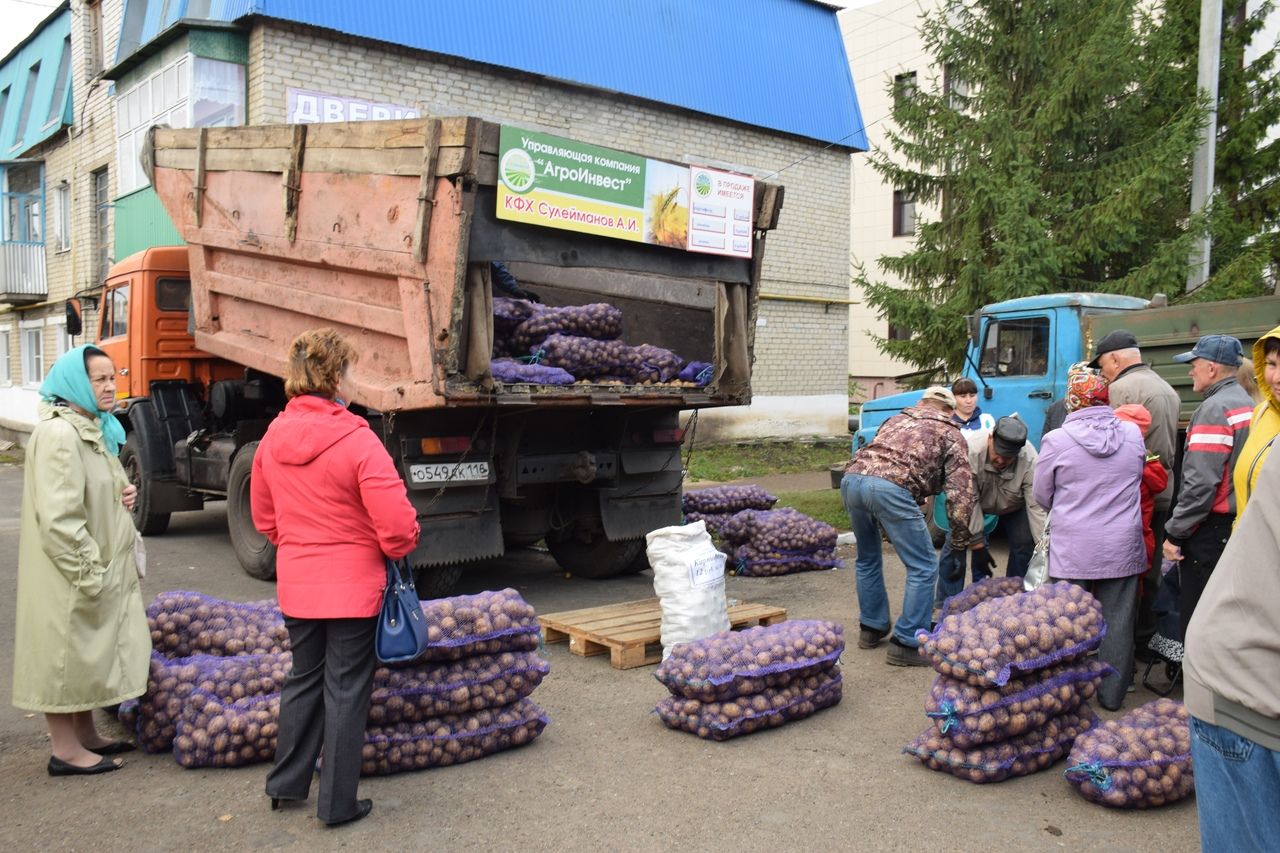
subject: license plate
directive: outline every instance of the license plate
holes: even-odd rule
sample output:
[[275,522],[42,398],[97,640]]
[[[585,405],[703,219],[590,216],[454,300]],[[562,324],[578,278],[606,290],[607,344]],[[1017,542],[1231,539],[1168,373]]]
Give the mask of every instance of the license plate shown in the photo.
[[414,464],[409,467],[410,481],[415,484],[429,484],[471,482],[487,482],[489,478],[489,463],[485,461],[474,461],[470,462],[422,464]]

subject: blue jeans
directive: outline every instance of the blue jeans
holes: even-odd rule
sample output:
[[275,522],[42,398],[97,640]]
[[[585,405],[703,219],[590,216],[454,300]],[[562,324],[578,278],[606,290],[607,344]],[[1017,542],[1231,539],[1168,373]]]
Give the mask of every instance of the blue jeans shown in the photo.
[[872,630],[887,630],[890,625],[890,613],[883,573],[883,563],[879,522],[906,568],[906,584],[901,616],[893,626],[893,636],[899,643],[913,648],[917,646],[916,631],[929,630],[937,565],[930,536],[920,507],[908,491],[884,479],[856,474],[846,474],[841,483],[841,493],[857,541],[856,578],[860,624]]
[[1190,721],[1193,765],[1202,849],[1208,853],[1216,851],[1274,850],[1280,838],[1280,754],[1226,729],[1192,717]]
[[938,572],[935,597],[935,606],[939,606],[948,598],[962,591],[965,586],[965,577],[966,563],[970,563],[972,580],[975,582],[991,575],[984,566],[980,566],[972,551],[958,552],[953,550],[951,537],[949,529],[945,535],[943,544],[938,556]]
[[[1009,557],[1005,576],[1025,577],[1035,546],[1035,542],[1025,509],[1019,509],[1000,516],[996,529],[1005,531],[1009,546]],[[939,605],[947,598],[960,592],[964,587],[964,556],[951,549],[950,531],[948,530],[939,557],[937,590],[934,602]],[[991,577],[991,572],[984,566],[979,565],[972,552],[968,552],[973,582]],[[985,542],[989,549],[989,536]]]

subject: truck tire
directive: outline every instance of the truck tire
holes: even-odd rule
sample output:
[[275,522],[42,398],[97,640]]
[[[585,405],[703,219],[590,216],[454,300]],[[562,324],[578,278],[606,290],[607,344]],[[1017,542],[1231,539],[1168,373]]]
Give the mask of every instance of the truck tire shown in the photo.
[[131,515],[136,529],[143,535],[156,535],[164,533],[169,525],[171,513],[154,511],[152,507],[155,495],[150,480],[143,468],[138,436],[134,433],[129,435],[119,454],[119,459],[130,483],[138,488],[137,501]]
[[585,541],[570,530],[561,535],[548,535],[546,542],[552,555],[564,570],[576,576],[593,579],[604,579],[638,572],[648,567],[647,560],[641,559],[645,549],[645,541],[641,539],[610,541],[600,532],[589,541]]
[[443,566],[427,566],[415,567],[414,571],[415,585],[420,600],[427,600],[447,597],[452,594],[462,573],[462,566],[454,564]]
[[236,557],[247,574],[261,580],[274,580],[276,575],[276,548],[253,524],[250,501],[250,485],[253,459],[259,442],[249,442],[233,458],[228,477],[227,502],[227,517],[231,541]]

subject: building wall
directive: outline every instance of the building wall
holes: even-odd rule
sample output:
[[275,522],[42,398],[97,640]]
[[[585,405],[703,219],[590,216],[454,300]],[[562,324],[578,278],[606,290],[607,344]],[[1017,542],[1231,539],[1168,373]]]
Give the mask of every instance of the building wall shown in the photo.
[[[276,22],[254,26],[249,43],[249,124],[286,122],[286,90],[290,87],[419,108],[430,115],[468,114],[547,131],[653,157],[720,165],[784,184],[786,193],[778,229],[769,235],[762,277],[763,294],[847,299],[849,263],[849,189],[847,152],[812,142],[612,94],[484,66]],[[753,387],[757,398],[770,398],[770,407],[794,411],[796,420],[782,427],[773,417],[757,419],[766,434],[833,435],[847,431],[846,378],[848,316],[841,306],[764,300],[760,306]],[[699,437],[737,438],[752,434],[751,418],[738,411],[704,412]]]

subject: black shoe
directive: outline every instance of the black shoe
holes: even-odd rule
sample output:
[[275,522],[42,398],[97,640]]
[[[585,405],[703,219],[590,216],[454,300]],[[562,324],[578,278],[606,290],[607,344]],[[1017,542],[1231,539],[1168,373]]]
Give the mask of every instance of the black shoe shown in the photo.
[[285,808],[287,808],[300,803],[305,802],[305,798],[301,799],[280,797],[270,797],[270,806],[272,811],[276,811]]
[[91,751],[104,756],[115,755],[135,751],[137,748],[135,744],[127,741],[113,741],[105,746],[91,749]]
[[368,816],[372,810],[373,804],[371,799],[362,799],[357,801],[357,811],[350,817],[338,820],[325,822],[326,827],[333,827],[353,823],[358,821]]
[[123,762],[116,759],[104,757],[96,764],[86,767],[81,767],[54,757],[50,757],[47,768],[48,775],[55,776],[94,775],[118,770],[123,766]]
[[891,638],[886,657],[886,661],[889,665],[909,667],[926,667],[930,665],[928,661],[920,656],[918,649],[901,644],[896,638]]
[[862,649],[871,649],[879,646],[884,639],[889,633],[888,629],[880,630],[872,629],[860,624],[860,629],[858,643],[858,647]]

